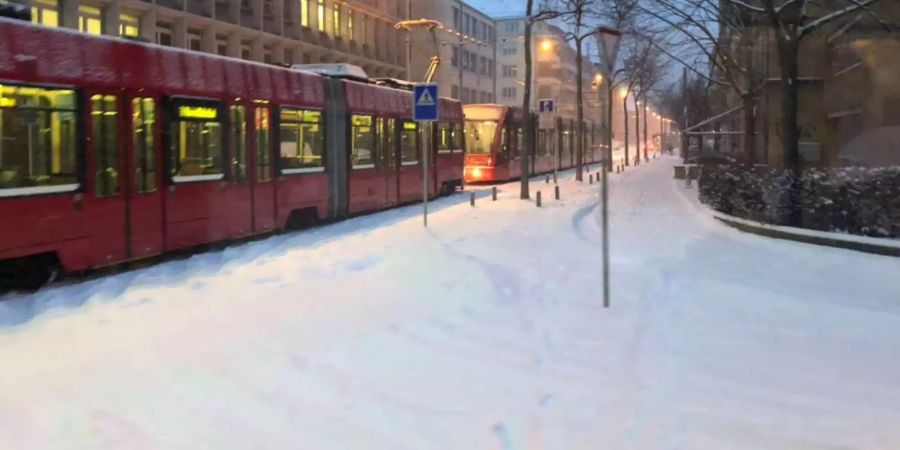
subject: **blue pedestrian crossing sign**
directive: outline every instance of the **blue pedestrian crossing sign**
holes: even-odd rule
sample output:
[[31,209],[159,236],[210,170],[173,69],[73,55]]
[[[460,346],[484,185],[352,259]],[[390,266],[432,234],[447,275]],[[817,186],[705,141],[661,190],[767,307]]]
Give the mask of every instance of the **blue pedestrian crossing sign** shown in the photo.
[[539,112],[547,114],[555,113],[555,101],[552,99],[540,99],[539,102]]
[[414,88],[414,115],[413,119],[416,121],[438,121],[438,86],[435,84],[417,84]]

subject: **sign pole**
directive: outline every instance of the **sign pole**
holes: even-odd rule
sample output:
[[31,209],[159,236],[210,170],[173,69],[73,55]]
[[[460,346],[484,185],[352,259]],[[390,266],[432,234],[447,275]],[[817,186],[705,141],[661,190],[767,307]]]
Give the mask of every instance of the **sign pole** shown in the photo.
[[[422,143],[423,207],[423,226],[428,227],[428,196],[429,174],[430,162],[429,157],[433,149],[434,139],[432,123],[438,121],[438,107],[439,103],[438,86],[433,83],[415,84],[413,99],[413,118],[417,123],[417,129],[423,131],[420,135],[425,135],[427,141]],[[424,127],[431,127],[427,129]]]
[[[608,169],[612,163],[612,142],[611,135],[613,126],[612,117],[608,117],[609,121],[607,130],[609,150],[605,154],[610,158],[604,158],[601,186],[602,242],[602,251],[603,303],[604,308],[610,308],[610,279],[609,256],[608,192]],[[605,80],[612,87],[614,70],[622,34],[619,30],[603,27],[599,27],[596,32],[596,38],[601,49],[604,62]],[[610,95],[607,101],[612,102],[612,88],[607,90]]]

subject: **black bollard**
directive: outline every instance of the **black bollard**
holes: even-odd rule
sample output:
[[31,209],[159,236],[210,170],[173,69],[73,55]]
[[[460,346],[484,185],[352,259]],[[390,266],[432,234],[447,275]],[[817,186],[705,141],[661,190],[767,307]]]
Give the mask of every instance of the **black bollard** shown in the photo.
[[495,201],[497,200],[497,187],[495,186],[496,187],[492,187],[492,200]]
[[545,179],[545,183],[548,184],[549,184],[550,178],[549,174],[547,175],[546,175]]
[[593,174],[590,174],[589,177],[589,184],[593,184],[594,178],[593,179]]
[[560,189],[558,185],[556,185],[555,188],[555,199],[558,200],[560,199]]
[[473,190],[470,194],[470,206],[474,207],[475,205],[475,193]]
[[541,207],[541,191],[537,191],[536,196],[536,205],[537,207]]

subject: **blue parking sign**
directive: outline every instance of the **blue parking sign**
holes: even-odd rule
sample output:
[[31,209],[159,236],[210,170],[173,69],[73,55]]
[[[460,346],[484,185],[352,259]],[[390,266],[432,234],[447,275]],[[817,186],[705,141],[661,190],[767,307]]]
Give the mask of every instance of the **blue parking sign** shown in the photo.
[[414,121],[438,121],[438,86],[435,84],[417,84],[414,89]]

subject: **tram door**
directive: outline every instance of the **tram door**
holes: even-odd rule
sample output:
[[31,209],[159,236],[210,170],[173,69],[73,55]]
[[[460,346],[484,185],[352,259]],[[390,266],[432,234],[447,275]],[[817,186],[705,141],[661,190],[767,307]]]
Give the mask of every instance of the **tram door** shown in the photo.
[[137,97],[127,100],[126,110],[130,112],[126,121],[126,138],[121,147],[127,149],[127,175],[123,180],[123,187],[127,194],[128,226],[128,244],[131,257],[138,258],[158,254],[163,251],[163,200],[161,184],[162,174],[160,128],[161,121],[160,104],[157,98],[149,96]]
[[123,189],[127,182],[124,159],[119,150],[123,135],[122,97],[112,92],[86,91],[84,96],[86,117],[87,191],[75,207],[83,210],[86,229],[91,236],[91,254],[96,256],[90,263],[95,267],[117,262],[127,257],[126,195]]
[[271,107],[258,102],[253,108],[252,119],[253,126],[252,139],[252,153],[251,178],[253,221],[253,233],[272,231],[275,227],[275,191],[273,179],[272,148]]

